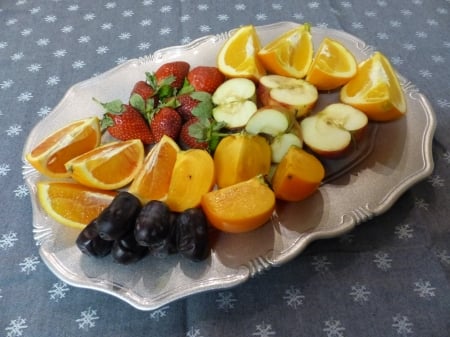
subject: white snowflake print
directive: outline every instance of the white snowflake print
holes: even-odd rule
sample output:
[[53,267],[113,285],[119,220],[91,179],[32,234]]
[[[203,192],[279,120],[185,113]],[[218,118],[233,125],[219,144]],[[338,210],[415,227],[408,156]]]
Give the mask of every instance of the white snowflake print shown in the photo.
[[152,0],[145,0],[141,2],[143,3],[142,4],[145,6],[152,5],[154,1]]
[[395,233],[398,238],[402,240],[407,240],[413,238],[414,229],[408,224],[402,224],[395,227]]
[[151,44],[148,42],[142,42],[138,45],[138,49],[141,50],[146,50],[150,48]]
[[9,26],[16,24],[18,21],[17,19],[13,18],[14,19],[9,19],[6,21],[6,25]]
[[365,285],[362,285],[358,283],[354,284],[356,285],[351,286],[351,292],[349,293],[353,298],[354,302],[361,303],[367,302],[369,300],[369,296],[371,293],[367,288]]
[[23,36],[27,36],[31,34],[33,30],[29,28],[27,29],[25,29],[21,31],[21,35]]
[[272,9],[277,10],[282,10],[283,7],[282,4],[278,3],[273,3],[272,5]]
[[96,49],[96,53],[100,55],[102,54],[106,54],[109,50],[110,49],[106,46],[101,46]]
[[425,200],[420,198],[416,198],[414,202],[415,207],[419,209],[429,210],[428,209],[429,205]]
[[113,24],[111,23],[105,23],[101,25],[101,29],[104,30],[108,30],[112,28],[113,26]]
[[60,81],[60,78],[57,76],[51,76],[46,80],[46,84],[49,86],[53,86],[57,85]]
[[376,34],[376,35],[378,39],[383,40],[387,40],[389,39],[389,35],[387,33],[381,32],[379,33]]
[[10,170],[10,165],[5,163],[1,163],[3,164],[0,164],[0,176],[6,176],[11,169]]
[[415,35],[419,38],[427,38],[428,36],[428,34],[427,33],[422,31],[417,31]]
[[443,154],[442,158],[449,164],[450,164],[450,152],[447,152]]
[[79,6],[77,5],[71,5],[66,9],[69,11],[77,11],[79,8]]
[[73,31],[74,27],[73,29],[73,26],[65,26],[61,28],[61,32],[65,33],[69,33]]
[[438,26],[439,24],[440,23],[436,20],[434,19],[428,19],[427,22],[428,25],[431,26]]
[[403,9],[400,11],[402,15],[407,16],[411,16],[413,14],[411,10],[407,9]]
[[443,178],[442,178],[438,175],[432,175],[432,176],[428,178],[428,180],[434,188],[435,187],[442,187],[446,184],[443,183],[445,182]]
[[110,9],[116,8],[117,4],[114,2],[109,2],[105,4],[105,8]]
[[67,54],[67,51],[64,49],[60,49],[56,50],[53,54],[54,56],[58,58],[63,57]]
[[47,106],[45,106],[41,108],[40,109],[37,113],[40,117],[44,117],[44,116],[48,115],[48,114],[51,110],[51,108]]
[[6,333],[7,332],[6,336],[9,337],[15,337],[22,336],[23,334],[23,330],[29,327],[26,324],[26,319],[25,319],[20,316],[15,319],[16,320],[11,320],[9,325],[5,328]]
[[191,18],[189,14],[184,14],[186,15],[182,15],[180,18],[180,22],[185,22],[189,20],[191,19],[189,18]]
[[303,301],[305,297],[298,288],[294,288],[292,285],[291,287],[285,290],[285,294],[283,298],[288,306],[296,310],[299,306],[303,305]]
[[162,13],[170,13],[172,11],[172,7],[169,5],[164,5],[166,6],[162,6],[159,11]]
[[69,290],[69,288],[67,284],[61,281],[54,283],[52,287],[48,292],[50,296],[50,299],[56,302],[57,302],[61,299],[65,298],[66,294]]
[[152,24],[152,20],[150,19],[143,19],[142,21],[141,19],[140,25],[144,27],[146,26],[150,26]]
[[404,49],[408,51],[412,51],[416,50],[416,46],[414,44],[410,43],[405,43],[402,45]]
[[256,20],[261,21],[263,21],[267,19],[268,18],[267,14],[263,13],[257,13],[255,17],[256,17]]
[[325,272],[329,270],[329,265],[331,265],[331,263],[326,256],[314,256],[313,259],[314,261],[310,264],[312,264],[316,272]]
[[163,27],[159,30],[159,34],[162,35],[167,35],[171,33],[172,29],[169,27]]
[[0,49],[3,49],[7,47],[8,45],[9,44],[5,41],[0,41]]
[[190,41],[191,43],[191,38],[189,37],[185,37],[181,39],[180,42],[181,45],[188,44]]
[[91,39],[91,37],[86,35],[82,35],[84,36],[80,36],[78,40],[79,43],[88,43]]
[[398,28],[402,26],[402,23],[400,21],[396,20],[391,20],[390,22],[390,26],[394,28]]
[[6,131],[7,135],[11,137],[17,136],[23,131],[21,126],[17,124],[13,124],[15,125],[11,125]]
[[24,262],[19,263],[19,265],[21,268],[21,272],[25,273],[28,275],[37,269],[37,266],[40,262],[38,257],[33,255],[28,257],[27,257],[22,261]]
[[202,337],[201,332],[200,334],[200,329],[194,328],[196,327],[191,327],[186,333],[186,337]]
[[127,61],[128,60],[127,57],[120,57],[115,61],[116,65],[117,63],[118,65],[123,63]]
[[206,4],[199,4],[197,7],[199,11],[207,11],[209,8],[210,7]]
[[150,313],[150,318],[156,321],[158,321],[163,318],[166,317],[167,313],[167,311],[169,308],[169,306],[164,306],[164,307],[154,310]]
[[10,79],[6,80],[5,80],[0,83],[0,89],[7,89],[11,87],[14,83],[14,81]]
[[76,319],[77,324],[78,322],[78,327],[79,329],[88,330],[91,328],[95,327],[95,321],[99,319],[99,316],[97,316],[97,311],[90,307],[86,310],[81,312],[80,317],[79,319]]
[[377,2],[378,6],[382,7],[386,7],[387,5],[386,1],[382,0],[378,0]]
[[47,38],[42,38],[38,40],[37,39],[36,44],[39,46],[44,47],[42,46],[47,46],[50,42],[51,41]]
[[26,102],[30,101],[33,97],[33,94],[30,92],[23,92],[18,95],[20,96],[17,96],[17,101],[20,102]]
[[17,235],[17,233],[15,232],[10,231],[10,232],[1,235],[0,240],[0,248],[4,250],[11,248],[16,244],[14,243],[18,240]]
[[96,15],[93,13],[88,13],[84,15],[83,18],[86,21],[93,21],[91,20],[95,19]]
[[356,29],[360,29],[364,28],[364,25],[360,22],[353,22],[352,25],[353,28]]
[[436,255],[439,260],[443,263],[448,264],[450,265],[450,255],[446,249],[443,250],[437,251],[436,250]]
[[301,13],[295,13],[291,16],[295,19],[298,20],[302,20],[304,19],[304,15]]
[[364,14],[368,17],[376,17],[377,15],[378,14],[374,11],[365,11]]
[[132,17],[134,14],[135,13],[131,10],[126,10],[122,12],[122,16],[125,17]]
[[438,99],[437,102],[438,105],[443,108],[450,108],[450,101],[446,99]]
[[426,69],[421,69],[423,70],[419,70],[419,73],[423,78],[430,79],[433,77],[431,72],[430,71]]
[[264,322],[260,323],[262,324],[257,324],[255,328],[255,332],[252,333],[253,336],[263,337],[267,337],[276,335],[276,333],[272,328],[271,324],[267,324]]
[[375,258],[373,261],[380,270],[386,271],[390,269],[391,267],[392,259],[389,258],[389,254],[383,252],[379,252],[375,254]]
[[418,280],[420,281],[414,282],[414,287],[415,285],[414,291],[418,293],[419,297],[423,298],[428,299],[435,296],[435,292],[436,288],[432,287],[430,282],[428,281]]
[[438,63],[443,63],[445,62],[445,58],[443,56],[439,55],[432,55],[431,57],[433,61],[433,62]]
[[319,8],[320,4],[319,2],[311,2],[307,4],[308,7],[312,9],[315,9]]
[[437,13],[445,15],[448,14],[448,10],[445,8],[440,7],[436,9],[436,11]]
[[229,16],[226,14],[219,14],[217,17],[218,20],[224,22],[222,21],[227,21],[229,20]]
[[343,331],[344,333],[345,329],[342,325],[342,323],[338,320],[332,318],[324,322],[325,326],[326,327],[322,330],[326,333],[327,337],[344,337]]
[[39,13],[41,9],[40,7],[35,7],[29,10],[30,14],[34,15],[35,14]]
[[119,33],[118,38],[122,40],[126,40],[130,38],[131,36],[131,34],[127,32],[124,32],[120,34]]
[[23,52],[19,52],[14,54],[10,57],[12,61],[17,61],[21,60],[24,56]]
[[53,15],[49,15],[45,17],[44,16],[44,21],[48,23],[53,23],[57,21],[57,17]]
[[236,4],[235,7],[236,10],[240,11],[244,11],[246,9],[246,5],[244,4]]
[[206,33],[210,31],[211,29],[211,27],[207,25],[201,25],[199,28],[200,31],[204,33]]
[[222,310],[227,312],[232,309],[234,309],[234,305],[237,300],[234,296],[234,294],[230,291],[226,291],[228,292],[219,292],[217,295],[218,298],[216,300],[217,306],[219,310]]
[[85,62],[81,60],[78,60],[72,63],[72,68],[76,69],[80,69],[84,67],[86,64]]
[[20,185],[12,192],[14,192],[14,196],[18,198],[22,199],[28,196],[29,194],[29,190],[27,186],[25,185]]
[[397,334],[402,336],[406,336],[413,333],[412,327],[413,325],[409,320],[409,318],[403,315],[399,314],[398,314],[393,317],[393,322],[392,327],[396,330]]
[[27,69],[29,72],[33,72],[34,73],[39,71],[42,67],[40,64],[35,63],[30,65],[27,68]]

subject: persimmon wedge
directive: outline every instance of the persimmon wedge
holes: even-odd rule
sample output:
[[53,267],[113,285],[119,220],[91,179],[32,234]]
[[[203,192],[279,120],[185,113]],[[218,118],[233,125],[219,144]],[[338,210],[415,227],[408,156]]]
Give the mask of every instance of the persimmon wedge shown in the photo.
[[318,189],[325,175],[325,170],[321,162],[315,156],[296,146],[291,146],[275,170],[272,180],[272,187],[277,199],[294,202],[302,200],[310,196]]
[[217,189],[203,195],[201,201],[202,208],[210,224],[220,230],[225,232],[234,233],[248,232],[257,228],[263,225],[270,219],[275,207],[276,198],[274,193],[267,184],[262,176],[259,175],[250,179],[221,189]]

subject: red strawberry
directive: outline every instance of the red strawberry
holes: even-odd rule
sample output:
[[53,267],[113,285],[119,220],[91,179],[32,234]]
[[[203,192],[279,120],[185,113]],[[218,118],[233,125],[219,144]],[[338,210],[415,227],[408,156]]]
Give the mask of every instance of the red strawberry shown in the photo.
[[155,94],[155,90],[150,84],[145,81],[140,81],[136,82],[130,94],[130,98],[131,96],[132,98],[133,94],[137,94],[145,101],[152,98]]
[[150,124],[150,128],[154,138],[155,142],[158,142],[165,134],[175,140],[178,138],[181,127],[182,121],[181,117],[175,109],[170,107],[163,107],[158,111],[156,111],[151,120]]
[[196,116],[210,116],[213,106],[211,96],[209,93],[203,92],[190,92],[192,93],[187,93],[177,96],[178,105],[176,109],[181,116],[184,122]]
[[104,107],[106,111],[102,120],[101,121],[101,125],[102,131],[107,130],[109,134],[117,139],[121,140],[140,139],[145,144],[150,144],[155,143],[154,138],[146,121],[142,115],[135,109],[129,105],[123,103],[119,100],[115,100],[107,103],[99,103]]
[[217,87],[225,81],[225,76],[221,73],[217,67],[209,66],[198,66],[193,69],[188,73],[187,78],[189,82],[193,87],[197,91],[204,91],[213,94]]
[[137,81],[130,94],[129,103],[132,107],[136,109],[146,118],[156,106],[158,103],[157,91],[152,85],[145,81]]
[[189,71],[190,67],[189,63],[182,61],[176,61],[172,62],[166,63],[162,65],[156,70],[155,75],[158,85],[161,86],[167,84],[174,88],[178,89],[182,87],[185,79]]
[[195,137],[195,133],[196,133],[195,129],[191,129],[191,126],[194,125],[193,128],[194,128],[199,124],[199,120],[197,117],[193,117],[184,123],[181,128],[179,138],[179,142],[182,147],[187,149],[192,148],[204,149],[208,149],[208,145],[209,145],[207,140],[201,140]]

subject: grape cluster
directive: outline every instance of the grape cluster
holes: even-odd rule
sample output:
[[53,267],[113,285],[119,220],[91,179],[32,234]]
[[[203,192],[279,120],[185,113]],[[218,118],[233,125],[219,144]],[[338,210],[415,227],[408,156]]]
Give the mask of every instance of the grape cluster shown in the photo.
[[192,261],[202,261],[210,255],[210,247],[208,237],[208,226],[206,218],[201,208],[191,208],[180,213],[172,212],[164,202],[155,200],[150,201],[142,206],[140,200],[131,193],[123,191],[116,196],[108,207],[103,210],[99,216],[92,221],[81,231],[76,240],[76,244],[83,254],[95,257],[103,257],[110,254],[116,262],[123,264],[133,263],[141,259],[151,251],[162,255],[179,253]]

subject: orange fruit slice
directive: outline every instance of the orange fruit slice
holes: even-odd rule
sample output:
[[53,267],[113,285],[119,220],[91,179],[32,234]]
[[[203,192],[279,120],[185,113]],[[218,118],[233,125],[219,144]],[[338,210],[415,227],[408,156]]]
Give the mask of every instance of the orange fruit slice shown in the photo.
[[242,77],[251,79],[256,81],[265,74],[265,69],[257,57],[257,54],[261,48],[261,44],[255,28],[253,25],[247,25],[239,28],[229,37],[220,50],[218,54],[217,61],[218,69],[224,74],[229,77]]
[[95,188],[107,190],[112,190],[120,188],[130,183],[142,167],[144,158],[144,147],[142,141],[137,139],[125,141],[118,141],[105,144],[74,158],[66,163],[65,165],[72,178],[83,185]]
[[357,63],[352,53],[343,45],[339,42],[328,38],[324,38],[319,46],[317,51],[306,76],[306,80],[317,87],[318,90],[330,90],[338,88],[347,82],[357,74]]
[[272,180],[272,187],[277,198],[282,200],[294,202],[302,200],[313,194],[317,190],[325,175],[325,170],[321,162],[315,156],[296,146],[291,146],[275,170]]
[[51,218],[64,225],[78,229],[82,229],[100,214],[112,201],[117,192],[110,191],[103,191],[90,188],[73,182],[42,181],[37,183],[37,194],[39,202],[41,206]]
[[354,107],[364,112],[372,121],[388,121],[400,118],[406,113],[406,101],[397,76],[388,59],[381,52],[375,52],[371,57],[359,65],[357,75],[342,87],[340,94],[341,101]]
[[159,200],[163,201],[166,199],[172,175],[173,168],[177,158],[177,153],[181,150],[177,144],[173,139],[166,135],[164,135],[161,139],[150,151],[144,159],[144,164],[129,187],[128,191],[136,196],[144,203],[145,203],[151,200]]
[[274,74],[290,77],[303,78],[306,74],[312,61],[313,55],[313,46],[312,37],[309,24],[304,24],[288,31],[269,43],[260,50],[257,55],[259,59],[267,71]]
[[211,156],[206,150],[198,149],[192,149],[178,152],[176,161],[173,170],[168,192],[166,203],[172,211],[178,212],[182,212],[189,208],[199,207],[202,195],[208,192],[213,188],[215,181],[215,174],[214,162]]
[[26,154],[27,161],[38,171],[46,176],[54,178],[62,178],[70,176],[65,167],[65,163],[69,160],[96,147],[100,144],[101,135],[99,119],[96,117],[75,121],[67,125],[52,133],[38,144],[30,153]]
[[250,179],[221,189],[217,189],[202,195],[201,206],[209,222],[218,229],[227,232],[234,233],[245,232],[256,229],[264,224],[270,219],[274,209],[276,200],[274,193],[266,183],[262,176],[257,176]]

